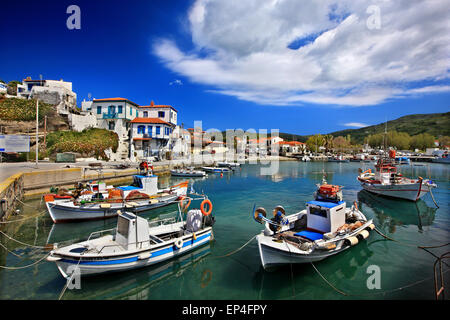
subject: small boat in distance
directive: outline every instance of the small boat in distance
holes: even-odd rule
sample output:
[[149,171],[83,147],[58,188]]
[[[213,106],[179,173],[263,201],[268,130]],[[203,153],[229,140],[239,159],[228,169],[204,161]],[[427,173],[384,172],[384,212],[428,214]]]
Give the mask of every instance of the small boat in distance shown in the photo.
[[395,158],[395,151],[391,150],[389,153],[389,157],[384,157],[380,158],[375,166],[375,171],[373,174],[370,168],[363,172],[359,169],[360,173],[357,178],[363,189],[375,194],[414,201],[416,201],[432,190],[432,188],[436,188],[438,186],[430,180],[419,177],[416,179],[410,179],[402,176],[402,174],[397,172],[397,168],[394,160]]
[[442,155],[432,159],[432,162],[436,163],[440,163],[449,164],[450,162],[450,157],[447,150]]
[[239,167],[240,165],[240,163],[236,163],[230,162],[224,161],[226,162],[217,162],[217,166],[220,167],[226,167],[230,168]]
[[346,159],[341,155],[337,155],[339,156],[333,157],[328,158],[328,162],[350,162],[350,160]]
[[[119,214],[116,228],[91,233],[88,240],[65,246],[54,248],[47,257],[47,261],[55,262],[60,272],[65,279],[70,279],[74,273],[83,276],[122,271],[144,267],[158,263],[186,253],[209,242],[212,238],[212,227],[215,221],[212,215],[212,203],[204,195],[201,199],[184,198],[190,202],[183,204],[179,204],[177,217],[153,221],[149,221],[128,211]],[[186,211],[191,201],[203,199],[199,209],[192,209],[188,211],[184,220],[182,211]],[[206,211],[205,204],[209,207]]]
[[194,168],[188,168],[184,169],[178,169],[170,170],[172,176],[177,177],[205,177],[206,175],[207,174],[203,171],[199,170],[194,170]]
[[368,220],[362,212],[358,210],[356,201],[350,209],[342,199],[340,186],[328,185],[325,180],[316,192],[315,200],[306,203],[306,209],[287,216],[282,206],[274,207],[272,219],[266,218],[266,210],[261,207],[253,210],[253,217],[256,221],[265,225],[265,229],[256,237],[262,266],[266,270],[282,265],[294,263],[307,263],[321,260],[339,253],[357,244],[369,236],[369,232],[375,228],[372,220]]
[[225,167],[202,167],[202,170],[206,171],[204,172],[219,173],[229,172],[233,171],[229,168]]

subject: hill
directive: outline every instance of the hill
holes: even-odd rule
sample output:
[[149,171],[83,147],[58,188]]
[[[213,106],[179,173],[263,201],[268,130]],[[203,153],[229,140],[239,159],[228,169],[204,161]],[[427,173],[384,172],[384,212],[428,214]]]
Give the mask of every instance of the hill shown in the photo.
[[[405,132],[412,136],[423,133],[427,133],[437,138],[440,135],[450,136],[450,112],[445,113],[423,114],[408,115],[387,122],[387,130],[390,131]],[[363,143],[365,138],[369,135],[385,132],[386,123],[381,123],[381,124],[355,129],[348,129],[329,133],[335,137],[351,135],[352,140],[358,143]]]

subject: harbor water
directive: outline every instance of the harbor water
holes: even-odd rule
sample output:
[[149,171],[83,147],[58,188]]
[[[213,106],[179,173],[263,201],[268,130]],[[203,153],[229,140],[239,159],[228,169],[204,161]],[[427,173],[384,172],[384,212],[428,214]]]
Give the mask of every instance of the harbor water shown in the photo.
[[[271,300],[282,299],[434,299],[433,266],[437,256],[449,251],[449,246],[424,250],[416,246],[435,246],[450,242],[450,166],[443,164],[417,164],[398,166],[404,176],[430,178],[439,186],[432,192],[439,207],[437,209],[429,193],[417,203],[385,198],[362,191],[356,177],[359,169],[373,168],[373,163],[334,163],[285,161],[279,163],[279,168],[274,175],[263,175],[261,165],[244,164],[233,173],[209,174],[206,178],[188,179],[196,192],[204,192],[211,199],[216,222],[214,226],[214,241],[187,254],[159,264],[141,269],[81,279],[80,289],[67,289],[62,299],[263,299]],[[226,255],[239,248],[262,230],[263,226],[253,221],[252,212],[254,205],[264,207],[269,214],[276,205],[283,205],[288,215],[303,210],[306,202],[312,199],[317,183],[321,183],[323,170],[329,183],[343,186],[344,199],[350,207],[355,200],[367,218],[373,218],[376,226],[382,233],[401,242],[388,241],[373,231],[367,239],[342,253],[314,264],[289,265],[270,272],[263,271],[255,239],[232,255]],[[101,221],[60,224],[54,225],[41,200],[26,201],[19,209],[20,213],[9,220],[14,222],[3,225],[1,230],[21,243],[0,235],[0,264],[12,269],[0,269],[0,299],[57,299],[66,284],[54,263],[43,261],[27,268],[20,267],[32,264],[46,255],[48,251],[25,245],[44,246],[48,243],[85,240],[94,231],[113,228],[117,218]],[[176,204],[141,214],[149,220],[176,214]],[[379,288],[368,288],[374,265],[379,271]],[[184,179],[166,177],[159,180],[160,188],[178,183]],[[342,295],[327,284],[313,266],[336,288],[349,295]],[[444,275],[448,291],[450,272]],[[200,206],[199,201],[191,203],[191,208]]]

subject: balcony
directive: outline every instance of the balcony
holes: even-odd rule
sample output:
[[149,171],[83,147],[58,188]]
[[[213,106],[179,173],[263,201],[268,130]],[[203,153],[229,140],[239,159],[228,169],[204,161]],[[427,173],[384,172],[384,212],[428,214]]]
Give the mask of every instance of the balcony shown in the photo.
[[103,113],[103,117],[101,118],[106,119],[118,119],[119,117],[118,118],[118,113]]

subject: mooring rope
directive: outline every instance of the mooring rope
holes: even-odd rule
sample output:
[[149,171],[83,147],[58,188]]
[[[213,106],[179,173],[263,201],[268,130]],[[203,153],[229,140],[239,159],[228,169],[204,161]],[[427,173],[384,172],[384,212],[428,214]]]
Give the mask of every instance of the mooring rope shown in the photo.
[[[343,295],[348,296],[370,296],[390,293],[402,290],[413,286],[426,281],[433,279],[435,277],[429,277],[400,287],[388,290],[378,292],[368,293],[347,293],[337,288],[326,279],[315,266],[311,261],[311,264],[315,270],[324,281],[332,288],[337,292]],[[446,273],[450,271],[450,269],[445,271],[442,273]]]
[[243,245],[239,248],[227,254],[220,256],[214,256],[211,258],[221,258],[230,256],[236,253],[241,250],[246,246],[253,240],[255,239],[257,235],[256,235],[249,240]]
[[431,196],[433,201],[437,208],[439,208],[439,206],[438,206],[436,201],[435,200],[434,196],[432,192],[432,188],[431,187],[429,188],[430,194]]
[[39,263],[50,255],[50,253],[40,259],[29,265],[19,267],[15,267],[1,266],[0,264],[0,268],[10,270],[15,270],[24,269],[30,267]]
[[24,258],[20,255],[15,253],[10,250],[4,245],[0,242],[0,246],[6,250],[7,252],[12,254],[19,258]]
[[430,248],[437,248],[446,246],[450,245],[450,243],[443,244],[434,246],[424,246],[411,244],[401,241],[394,239],[384,234],[379,230],[376,228],[373,229],[379,234],[379,235],[388,240],[396,242],[400,244],[401,244],[412,247],[416,247],[421,249]]
[[39,246],[33,245],[26,243],[20,241],[11,237],[5,233],[1,231],[0,230],[0,234],[4,235],[6,237],[11,240],[23,245],[30,247],[42,249],[46,249],[48,247],[44,246]]
[[17,219],[9,221],[0,221],[0,224],[6,224],[18,222],[27,220],[41,216],[41,215],[47,211],[48,210],[44,210],[40,212],[39,212],[35,215],[21,219]]
[[[75,268],[70,277],[70,279],[67,279],[67,281],[60,294],[58,298],[58,300],[62,300],[61,299],[65,293],[66,290],[70,282],[71,284],[73,277],[75,274],[75,269],[76,271],[81,261],[81,258],[80,258]],[[81,274],[80,275],[81,277]]]

